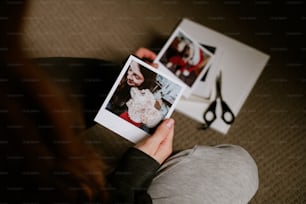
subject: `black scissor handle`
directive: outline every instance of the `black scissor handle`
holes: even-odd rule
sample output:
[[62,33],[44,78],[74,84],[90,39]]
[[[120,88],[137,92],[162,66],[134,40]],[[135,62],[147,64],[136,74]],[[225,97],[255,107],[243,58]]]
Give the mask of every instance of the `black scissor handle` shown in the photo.
[[222,117],[223,121],[227,124],[232,124],[234,122],[235,118],[235,117],[228,105],[222,100],[221,101],[222,113]]
[[216,108],[217,102],[216,100],[212,102],[206,110],[203,115],[203,118],[205,122],[207,127],[209,127],[211,124],[216,118]]

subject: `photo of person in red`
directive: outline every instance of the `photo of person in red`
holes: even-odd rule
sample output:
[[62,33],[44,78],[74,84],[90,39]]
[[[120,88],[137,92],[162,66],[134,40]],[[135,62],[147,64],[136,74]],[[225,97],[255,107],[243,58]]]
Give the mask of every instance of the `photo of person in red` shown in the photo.
[[210,58],[210,54],[203,49],[199,46],[198,46],[182,33],[180,31],[171,43],[169,47],[161,58],[161,62],[172,72],[179,78],[189,86],[191,87],[205,66],[208,62]]

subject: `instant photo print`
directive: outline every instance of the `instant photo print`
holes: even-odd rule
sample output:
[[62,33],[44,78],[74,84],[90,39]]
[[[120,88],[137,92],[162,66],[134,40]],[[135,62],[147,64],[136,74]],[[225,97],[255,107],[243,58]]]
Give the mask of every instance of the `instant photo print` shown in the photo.
[[154,132],[158,125],[166,118],[170,117],[184,90],[184,87],[179,83],[164,74],[157,69],[142,61],[136,57],[130,56],[123,68],[116,81],[94,120],[98,123],[115,132],[125,138],[135,143]]
[[[214,54],[206,47],[201,45],[191,38],[188,34],[178,27],[172,34],[164,46],[158,54],[155,61],[163,71],[169,75],[178,79],[186,85],[186,88],[183,94],[185,97],[189,97],[193,92],[195,88],[203,78],[207,72],[210,66],[213,62]],[[200,95],[204,97],[209,95],[208,91],[210,87],[202,87],[203,91]]]

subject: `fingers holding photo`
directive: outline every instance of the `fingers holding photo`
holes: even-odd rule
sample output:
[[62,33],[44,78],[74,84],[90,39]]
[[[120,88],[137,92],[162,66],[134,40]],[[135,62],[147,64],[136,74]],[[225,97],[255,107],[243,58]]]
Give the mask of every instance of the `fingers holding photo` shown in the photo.
[[157,54],[152,51],[146,48],[141,47],[140,49],[139,47],[137,51],[136,49],[135,55],[139,58],[143,60],[152,66],[156,68],[159,66],[155,63],[153,63],[156,58]]
[[165,120],[160,124],[156,130],[153,135],[146,138],[140,142],[135,145],[135,149],[136,148],[142,151],[150,156],[161,164],[162,163],[171,155],[173,148],[174,124],[174,120],[170,118]]

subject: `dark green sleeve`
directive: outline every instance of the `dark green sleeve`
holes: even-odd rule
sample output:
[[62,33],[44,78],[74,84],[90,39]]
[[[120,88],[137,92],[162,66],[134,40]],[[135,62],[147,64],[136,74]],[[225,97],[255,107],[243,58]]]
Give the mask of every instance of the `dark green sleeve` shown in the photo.
[[124,155],[119,163],[118,167],[116,169],[109,177],[110,188],[109,189],[111,196],[112,203],[118,203],[122,202],[127,203],[152,203],[150,196],[147,194],[147,190],[156,172],[160,165],[158,162],[148,155],[141,151],[135,148],[130,148]]

